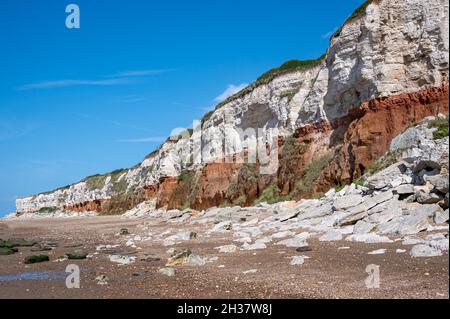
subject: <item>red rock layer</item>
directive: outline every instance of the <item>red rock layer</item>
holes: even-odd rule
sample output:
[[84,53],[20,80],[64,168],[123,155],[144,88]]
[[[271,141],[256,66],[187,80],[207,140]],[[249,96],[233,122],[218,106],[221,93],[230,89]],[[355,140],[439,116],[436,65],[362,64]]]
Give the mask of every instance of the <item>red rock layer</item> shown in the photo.
[[67,205],[63,207],[64,209],[69,211],[86,212],[90,211],[101,212],[102,208],[102,204],[108,201],[108,199],[98,199],[100,200],[89,201],[72,205]]

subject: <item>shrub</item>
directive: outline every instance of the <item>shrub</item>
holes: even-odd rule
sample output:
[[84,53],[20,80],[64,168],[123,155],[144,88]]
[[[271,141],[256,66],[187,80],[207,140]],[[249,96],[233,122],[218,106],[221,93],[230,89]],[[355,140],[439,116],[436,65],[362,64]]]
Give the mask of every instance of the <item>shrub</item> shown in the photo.
[[178,177],[178,181],[180,182],[187,183],[191,181],[194,175],[195,174],[191,171],[182,171]]
[[56,212],[57,210],[57,208],[55,207],[43,207],[39,209],[38,214],[51,214]]
[[296,195],[302,193],[309,193],[312,191],[314,183],[320,176],[322,172],[330,162],[332,158],[332,153],[327,153],[321,157],[317,160],[312,161],[305,167],[303,177],[297,184],[294,192]]
[[86,182],[87,186],[90,190],[101,189],[105,186],[105,184],[107,176],[105,175],[94,175],[94,176],[86,178],[84,181]]
[[338,192],[345,188],[346,185],[344,184],[339,183],[339,184],[334,187],[336,192]]
[[434,128],[438,129],[433,133],[433,139],[436,140],[444,138],[448,136],[449,136],[449,125],[448,118],[444,118],[446,119],[437,119],[433,121],[430,122],[428,126],[430,128]]
[[400,149],[393,152],[389,152],[373,163],[366,168],[365,174],[370,175],[372,175],[398,162],[400,156],[404,150]]
[[299,155],[302,155],[307,150],[308,146],[308,145],[303,142],[299,143],[296,143],[296,138],[293,136],[290,137],[285,140],[281,153],[281,158],[291,159]]
[[240,206],[244,205],[247,199],[246,195],[242,195],[240,196],[234,200],[233,201],[233,205]]
[[280,96],[281,99],[286,98],[288,99],[288,102],[292,102],[291,101],[296,94],[298,93],[298,89],[294,89],[296,90],[292,90],[282,93]]
[[257,204],[265,202],[269,204],[273,204],[279,202],[289,200],[293,198],[289,195],[285,196],[281,196],[280,194],[281,192],[279,188],[276,184],[273,184],[264,189],[260,196],[255,202],[255,204]]
[[344,25],[357,18],[365,15],[366,13],[367,7],[375,0],[367,0],[362,4],[347,18],[343,24],[332,36],[332,38],[334,37],[338,37],[340,34]]

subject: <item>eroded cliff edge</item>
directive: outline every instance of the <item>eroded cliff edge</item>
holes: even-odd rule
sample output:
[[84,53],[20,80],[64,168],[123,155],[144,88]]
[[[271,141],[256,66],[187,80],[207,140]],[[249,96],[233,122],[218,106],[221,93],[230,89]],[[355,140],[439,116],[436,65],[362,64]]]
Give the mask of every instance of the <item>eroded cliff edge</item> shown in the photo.
[[[383,0],[367,2],[352,15],[332,38],[325,56],[313,61],[288,63],[265,74],[249,87],[224,102],[202,119],[202,162],[190,163],[183,158],[183,150],[193,147],[187,138],[170,139],[138,165],[132,168],[87,178],[80,182],[58,190],[17,200],[17,212],[34,212],[60,209],[80,211],[95,211],[106,214],[122,213],[143,202],[156,207],[204,209],[213,206],[232,204],[251,205],[258,201],[307,197],[326,191],[332,186],[349,183],[357,179],[382,155],[388,150],[391,140],[412,124],[429,115],[448,114],[448,15],[448,2],[444,0]],[[276,174],[262,175],[257,164],[222,163],[223,149],[233,149],[233,143],[223,134],[228,128],[245,129],[250,127],[261,128],[268,134],[276,129],[280,133],[279,166]]]

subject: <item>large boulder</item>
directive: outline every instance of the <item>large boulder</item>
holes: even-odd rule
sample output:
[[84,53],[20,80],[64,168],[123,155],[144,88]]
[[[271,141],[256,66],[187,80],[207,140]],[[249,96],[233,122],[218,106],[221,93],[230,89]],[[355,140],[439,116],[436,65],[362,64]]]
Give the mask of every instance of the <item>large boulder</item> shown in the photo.
[[430,224],[430,220],[432,220],[437,212],[442,212],[442,209],[437,205],[433,204],[431,205],[422,205],[413,211],[407,216],[403,216],[395,218],[388,222],[381,224],[377,229],[383,234],[392,234],[405,235],[416,234],[429,228]]
[[330,203],[326,203],[318,207],[309,208],[304,212],[302,212],[298,217],[298,221],[303,220],[321,217],[326,216],[332,214],[333,210],[332,206]]
[[414,185],[410,184],[405,184],[399,186],[394,189],[393,190],[394,193],[400,195],[410,195],[415,193]]
[[364,197],[364,201],[360,204],[356,206],[349,209],[348,213],[352,214],[356,214],[360,213],[367,212],[373,208],[392,199],[394,196],[393,192],[389,190],[389,191],[382,192],[375,194],[371,197]]
[[361,211],[363,212],[354,213],[350,213],[345,216],[339,220],[337,221],[337,225],[342,226],[340,227],[344,226],[353,225],[359,221],[367,217],[368,215],[367,211]]
[[441,199],[436,193],[428,192],[422,190],[415,192],[415,197],[417,202],[421,204],[433,204],[437,203],[441,201]]
[[407,172],[407,167],[404,162],[398,162],[381,171],[376,173],[373,175],[366,178],[365,181],[370,189],[380,190],[380,189],[396,187],[403,184],[408,184],[412,182],[412,178],[409,176],[403,174]]
[[440,175],[428,176],[424,177],[424,180],[429,183],[433,185],[436,190],[444,194],[445,194],[449,192],[449,175],[447,174],[438,174]]
[[449,209],[447,209],[443,212],[439,211],[435,213],[434,220],[435,223],[438,224],[443,224],[449,221]]

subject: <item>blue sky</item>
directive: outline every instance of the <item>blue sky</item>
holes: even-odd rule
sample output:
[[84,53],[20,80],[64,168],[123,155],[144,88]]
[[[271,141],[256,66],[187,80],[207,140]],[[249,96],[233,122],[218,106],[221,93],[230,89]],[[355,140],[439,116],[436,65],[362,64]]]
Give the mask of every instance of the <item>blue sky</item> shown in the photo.
[[[13,211],[16,197],[49,190],[75,182],[86,176],[132,166],[157,147],[173,128],[190,126],[193,119],[198,119],[221,98],[243,85],[251,82],[264,72],[287,60],[315,58],[325,52],[330,36],[363,0],[332,1],[243,0],[213,1],[151,1],[135,0],[121,1],[99,0],[13,0],[0,3],[0,215]],[[81,12],[81,28],[69,30],[65,26],[65,7],[70,3],[78,4]]]

